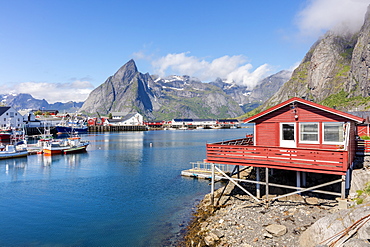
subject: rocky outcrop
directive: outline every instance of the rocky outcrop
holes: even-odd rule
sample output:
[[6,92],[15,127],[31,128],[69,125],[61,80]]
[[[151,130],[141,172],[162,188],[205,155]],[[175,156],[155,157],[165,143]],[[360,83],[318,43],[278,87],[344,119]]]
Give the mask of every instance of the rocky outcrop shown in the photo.
[[[334,246],[369,246],[368,238],[370,240],[370,203],[362,204],[350,209],[339,211],[333,214],[328,215],[320,219],[304,232],[302,234],[299,241],[301,247],[312,247],[320,245],[328,246],[333,243],[338,243]],[[356,243],[360,245],[350,245]],[[362,242],[367,245],[361,245]]]
[[362,110],[370,106],[370,87],[369,85],[370,79],[370,8],[369,6],[362,29],[355,33],[347,33],[340,35],[330,31],[314,44],[308,52],[298,67],[293,73],[291,79],[282,86],[279,91],[270,98],[258,111],[261,111],[286,100],[292,97],[301,97],[327,106],[332,107],[345,111],[357,111]]
[[370,5],[365,17],[365,21],[359,33],[356,45],[353,50],[351,65],[351,76],[350,78],[354,89],[358,86],[359,93],[353,95],[357,95],[365,97],[370,97],[370,87],[369,83],[370,79]]

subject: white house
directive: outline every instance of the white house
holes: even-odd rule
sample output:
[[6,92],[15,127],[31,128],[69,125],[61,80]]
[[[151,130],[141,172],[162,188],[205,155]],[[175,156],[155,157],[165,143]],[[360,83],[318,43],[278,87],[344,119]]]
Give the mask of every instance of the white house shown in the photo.
[[125,118],[117,119],[106,119],[104,123],[104,125],[109,125],[124,126],[128,126],[143,125],[143,117],[141,114],[137,113],[133,114],[129,114],[124,117]]
[[40,127],[42,125],[40,121],[36,119],[36,117],[33,111],[31,110],[21,110],[20,109],[19,114],[21,114],[23,118],[23,121],[26,127]]
[[2,128],[6,127],[21,128],[23,123],[23,116],[17,111],[12,107],[6,106],[8,107],[0,107],[0,127]]

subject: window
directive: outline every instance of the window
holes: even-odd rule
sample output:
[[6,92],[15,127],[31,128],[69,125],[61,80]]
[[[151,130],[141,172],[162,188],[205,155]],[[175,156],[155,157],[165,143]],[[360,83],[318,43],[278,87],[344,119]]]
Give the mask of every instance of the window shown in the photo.
[[282,124],[282,131],[283,129],[282,136],[282,140],[294,140],[294,124]]
[[323,123],[323,130],[324,128],[323,135],[323,142],[338,143],[342,143],[344,140],[344,131],[343,127],[344,123],[340,123],[342,122],[338,123]]
[[300,123],[300,142],[318,143],[318,123]]

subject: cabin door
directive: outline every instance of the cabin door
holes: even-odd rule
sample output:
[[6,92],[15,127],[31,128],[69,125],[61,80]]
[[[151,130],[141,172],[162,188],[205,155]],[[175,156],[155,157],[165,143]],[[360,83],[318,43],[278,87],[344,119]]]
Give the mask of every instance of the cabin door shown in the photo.
[[281,147],[285,147],[296,148],[296,124],[294,123],[280,123],[280,145]]

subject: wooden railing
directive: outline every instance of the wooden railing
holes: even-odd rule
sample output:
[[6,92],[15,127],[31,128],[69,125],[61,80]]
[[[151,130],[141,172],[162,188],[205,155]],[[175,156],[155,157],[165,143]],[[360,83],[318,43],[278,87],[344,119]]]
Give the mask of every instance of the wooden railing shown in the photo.
[[206,162],[211,163],[216,163],[248,166],[273,168],[289,170],[313,172],[342,175],[346,172],[349,166],[348,157],[348,152],[343,150],[329,150],[294,148],[274,147],[245,145],[233,145],[229,143],[238,143],[241,139],[221,143],[207,144],[206,148],[207,156]]
[[369,155],[370,153],[370,140],[357,140],[356,154],[359,155]]

